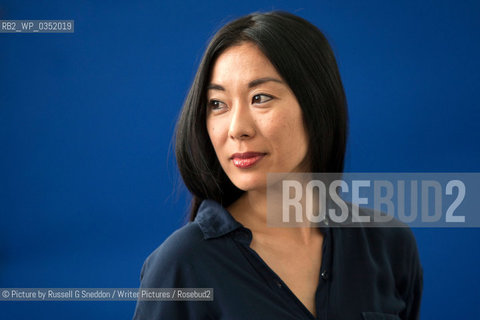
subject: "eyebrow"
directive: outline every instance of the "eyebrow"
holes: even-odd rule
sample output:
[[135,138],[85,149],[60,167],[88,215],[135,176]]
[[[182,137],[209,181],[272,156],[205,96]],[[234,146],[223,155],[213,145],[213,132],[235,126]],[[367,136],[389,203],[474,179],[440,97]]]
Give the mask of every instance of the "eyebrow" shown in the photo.
[[[267,82],[274,82],[282,84],[284,84],[284,82],[276,78],[268,77],[263,77],[265,78],[261,78],[253,80],[248,84],[248,88],[252,88],[260,85]],[[220,85],[212,83],[211,83],[207,86],[207,90],[216,90],[225,91],[224,87]]]

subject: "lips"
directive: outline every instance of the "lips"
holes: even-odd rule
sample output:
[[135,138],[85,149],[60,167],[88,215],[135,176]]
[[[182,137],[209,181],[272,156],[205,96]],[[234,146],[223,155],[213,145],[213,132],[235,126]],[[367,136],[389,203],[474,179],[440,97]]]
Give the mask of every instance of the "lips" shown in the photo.
[[266,155],[265,153],[251,152],[247,152],[243,153],[236,153],[231,156],[232,161],[235,166],[242,169],[251,167],[257,163],[259,161]]

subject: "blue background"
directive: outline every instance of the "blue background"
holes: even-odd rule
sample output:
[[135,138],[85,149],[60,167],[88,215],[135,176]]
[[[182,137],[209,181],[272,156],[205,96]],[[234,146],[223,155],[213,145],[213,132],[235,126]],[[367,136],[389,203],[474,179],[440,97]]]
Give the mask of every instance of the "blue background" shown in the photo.
[[[183,2],[169,1],[3,1],[0,5],[0,19],[75,19],[75,34],[0,34],[0,287],[137,287],[142,260],[174,230],[182,225],[188,205],[188,196],[178,180],[171,142],[174,124],[208,39],[225,22],[253,11],[287,10],[306,18],[324,31],[334,48],[348,98],[350,117],[350,136],[345,171],[458,172],[480,171],[479,129],[480,115],[478,97],[480,86],[480,6],[478,1],[452,1],[290,1],[239,1],[235,2],[217,1]],[[480,319],[480,229],[415,229],[425,274],[422,319]],[[136,302],[0,302],[0,319],[131,319]]]

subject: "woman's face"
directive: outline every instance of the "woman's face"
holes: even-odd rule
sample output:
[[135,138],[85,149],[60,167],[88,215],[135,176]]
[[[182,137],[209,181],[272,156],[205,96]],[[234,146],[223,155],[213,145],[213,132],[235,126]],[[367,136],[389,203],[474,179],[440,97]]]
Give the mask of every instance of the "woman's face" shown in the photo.
[[307,132],[303,125],[302,112],[295,96],[270,62],[256,46],[248,41],[227,49],[217,59],[213,67],[207,94],[207,130],[219,161],[224,171],[235,186],[244,191],[261,190],[266,187],[267,172],[303,172],[308,170],[303,163],[307,153],[308,145]]

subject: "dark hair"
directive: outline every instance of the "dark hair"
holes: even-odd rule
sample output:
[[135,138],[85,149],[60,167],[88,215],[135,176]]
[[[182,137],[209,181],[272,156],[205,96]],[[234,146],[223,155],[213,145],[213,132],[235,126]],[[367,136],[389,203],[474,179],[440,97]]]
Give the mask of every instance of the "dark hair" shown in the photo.
[[206,93],[212,67],[219,55],[228,48],[246,41],[254,43],[266,56],[294,93],[302,110],[304,123],[309,136],[309,148],[307,156],[312,172],[343,172],[347,133],[347,111],[345,94],[334,55],[328,41],[319,29],[304,19],[286,12],[275,11],[267,13],[253,13],[230,22],[218,31],[210,42],[202,59],[192,85],[186,99],[176,129],[176,139],[175,150],[178,167],[185,184],[193,196],[190,215],[190,220],[194,220],[200,203],[205,199],[212,199],[226,207],[236,200],[243,192],[231,182],[221,167],[208,135],[206,125]]

